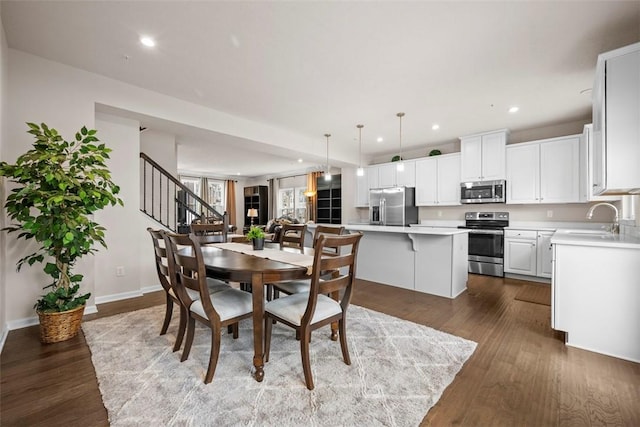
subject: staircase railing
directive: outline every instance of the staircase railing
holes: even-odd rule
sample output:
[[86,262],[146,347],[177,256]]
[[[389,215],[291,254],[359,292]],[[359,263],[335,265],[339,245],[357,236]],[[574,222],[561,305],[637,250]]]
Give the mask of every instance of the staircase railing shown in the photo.
[[189,225],[195,220],[202,222],[225,221],[225,217],[177,179],[144,153],[140,153],[141,198],[140,203],[140,210],[144,213],[172,231],[184,233],[189,231]]

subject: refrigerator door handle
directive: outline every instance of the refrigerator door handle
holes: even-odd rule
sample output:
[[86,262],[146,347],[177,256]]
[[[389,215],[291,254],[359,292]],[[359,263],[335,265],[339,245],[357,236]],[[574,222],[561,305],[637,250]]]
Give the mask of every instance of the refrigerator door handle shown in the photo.
[[386,200],[385,198],[381,198],[380,201],[380,219],[381,225],[386,225]]

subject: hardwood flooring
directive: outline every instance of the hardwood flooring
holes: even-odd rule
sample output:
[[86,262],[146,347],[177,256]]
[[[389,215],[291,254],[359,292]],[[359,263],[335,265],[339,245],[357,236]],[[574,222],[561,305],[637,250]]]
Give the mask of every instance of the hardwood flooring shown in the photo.
[[[467,292],[453,300],[363,281],[357,283],[353,303],[476,341],[479,346],[453,382],[423,420],[422,425],[513,426],[562,426],[615,425],[640,426],[640,364],[625,361],[565,346],[562,334],[550,329],[550,307],[514,299],[524,281],[470,275]],[[10,332],[1,356],[0,426],[70,425],[97,426],[108,425],[107,414],[101,400],[88,348],[82,335],[63,343],[40,345],[37,326]],[[139,298],[99,306],[99,314],[86,316],[86,320],[164,303],[164,296],[159,292]]]

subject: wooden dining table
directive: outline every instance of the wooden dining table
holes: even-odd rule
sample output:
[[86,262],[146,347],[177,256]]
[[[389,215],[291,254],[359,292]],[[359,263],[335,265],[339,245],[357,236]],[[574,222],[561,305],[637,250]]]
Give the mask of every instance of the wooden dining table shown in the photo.
[[[255,368],[254,378],[260,383],[264,377],[264,304],[265,296],[264,289],[265,285],[279,281],[304,279],[309,277],[307,267],[243,253],[214,246],[202,246],[202,253],[208,276],[214,278],[229,281],[251,284],[253,305],[253,331],[254,351],[253,364]],[[276,252],[273,256],[277,258],[277,254],[280,250],[279,246],[275,247],[266,247],[261,255],[266,257],[270,253]],[[313,262],[313,248],[304,248],[303,254],[309,257],[309,267]],[[285,249],[285,251],[294,251],[300,254],[300,249]],[[247,252],[251,252],[251,246],[247,244]]]

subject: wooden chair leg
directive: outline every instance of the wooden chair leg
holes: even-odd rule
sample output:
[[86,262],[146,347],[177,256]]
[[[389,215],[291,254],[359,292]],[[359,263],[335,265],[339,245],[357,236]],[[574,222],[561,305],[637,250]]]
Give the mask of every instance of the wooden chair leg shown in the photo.
[[269,359],[270,349],[272,330],[272,326],[273,322],[271,320],[268,315],[265,314],[265,331],[264,329],[265,337],[264,360],[265,364]]
[[231,324],[232,328],[233,338],[236,339],[239,337],[239,323],[237,322],[232,325]]
[[302,335],[300,342],[301,351],[303,368],[306,386],[310,390],[314,390],[314,385],[311,370],[310,363],[309,346],[310,336],[310,332],[308,329],[302,331],[301,335]]
[[181,359],[181,363],[188,359],[191,347],[193,342],[195,330],[195,319],[189,316],[187,328],[187,337]]
[[164,321],[161,330],[160,335],[162,335],[166,334],[169,325],[171,320],[173,308],[173,301],[169,294],[166,294],[166,308]]
[[186,307],[185,309],[181,304],[180,309],[180,316],[178,333],[176,339],[173,349],[174,352],[179,350],[182,344],[184,337],[184,335],[188,320],[188,313]]
[[205,384],[209,384],[211,382],[215,372],[219,355],[220,347],[221,335],[221,331],[217,328],[211,325],[211,329],[212,333],[211,341],[210,358],[208,367],[204,382]]
[[265,294],[266,298],[267,301],[271,301],[273,297],[273,291],[274,293],[273,286],[270,284],[269,283],[266,287],[265,291],[266,295]]
[[345,364],[349,365],[351,364],[350,357],[348,349],[346,334],[346,319],[342,318],[339,322],[339,331],[340,343],[343,357]]

